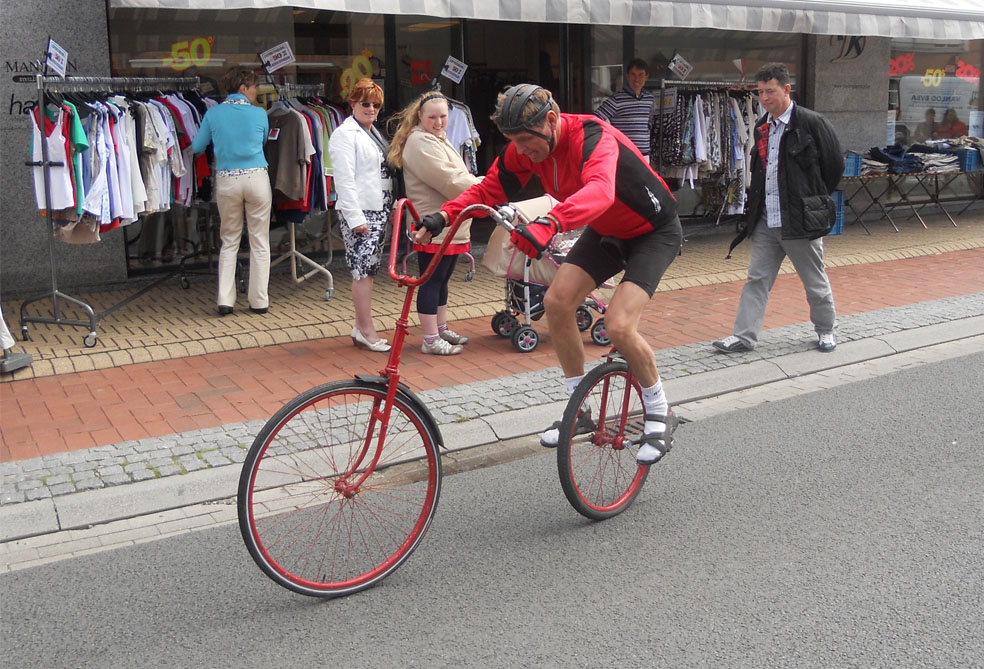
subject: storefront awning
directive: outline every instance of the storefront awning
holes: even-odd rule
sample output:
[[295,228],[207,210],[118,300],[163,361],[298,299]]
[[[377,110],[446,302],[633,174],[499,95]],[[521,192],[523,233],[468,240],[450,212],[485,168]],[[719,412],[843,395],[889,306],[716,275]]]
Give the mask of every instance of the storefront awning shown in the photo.
[[697,28],[838,35],[877,36],[929,39],[984,39],[984,2],[973,0],[706,0],[700,2],[649,0],[287,0],[110,0],[110,7],[207,10],[228,9],[257,9],[290,6],[301,8],[380,14],[425,15],[438,17],[539,22]]

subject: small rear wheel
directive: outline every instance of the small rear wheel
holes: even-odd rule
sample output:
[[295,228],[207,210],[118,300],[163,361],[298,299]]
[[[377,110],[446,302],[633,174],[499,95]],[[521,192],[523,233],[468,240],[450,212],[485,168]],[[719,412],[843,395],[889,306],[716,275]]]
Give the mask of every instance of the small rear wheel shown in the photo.
[[493,315],[491,320],[491,324],[492,332],[499,335],[499,330],[500,324],[503,318],[510,314],[506,311],[500,311]]
[[501,337],[511,338],[516,330],[520,327],[518,319],[511,314],[507,313],[499,320],[497,332]]
[[536,349],[539,343],[539,335],[534,329],[528,326],[522,326],[515,331],[512,335],[512,343],[515,349],[522,353],[529,353]]
[[582,332],[588,330],[591,326],[593,318],[589,309],[583,305],[578,307],[575,313],[578,330]]
[[[633,444],[644,432],[644,407],[639,383],[629,375],[625,360],[611,360],[588,372],[573,393],[563,416],[557,452],[559,477],[566,497],[573,507],[584,516],[593,520],[602,520],[618,514],[630,506],[640,491],[649,473],[649,467],[636,464],[636,449]],[[576,434],[578,411],[589,413],[593,431],[584,432],[585,419],[581,419],[581,434]]]
[[442,472],[438,448],[440,437],[425,416],[423,408],[398,394],[394,401],[384,437],[380,437],[380,413],[385,408],[386,386],[351,379],[319,386],[292,399],[265,424],[251,446],[242,468],[237,499],[240,530],[248,550],[262,571],[281,586],[305,595],[327,598],[351,594],[374,585],[400,567],[424,537],[437,508]]
[[591,338],[597,345],[604,346],[610,346],[611,341],[607,331],[604,318],[599,318],[591,329]]

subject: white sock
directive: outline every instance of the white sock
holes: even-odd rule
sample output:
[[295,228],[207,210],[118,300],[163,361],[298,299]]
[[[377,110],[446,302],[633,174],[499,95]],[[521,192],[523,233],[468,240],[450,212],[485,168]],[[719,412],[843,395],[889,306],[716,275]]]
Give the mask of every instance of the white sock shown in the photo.
[[[544,431],[541,436],[541,442],[552,445],[556,445],[559,441],[559,429],[551,427]],[[564,379],[568,390],[568,395],[572,395],[577,386],[584,377],[584,374],[576,377],[569,377]]]
[[[650,387],[642,388],[642,396],[646,414],[651,414],[666,415],[669,409],[668,403],[663,390],[661,379],[657,379],[656,384]],[[652,421],[646,420],[643,433],[647,434],[660,433],[665,431],[666,427],[664,423],[657,421]]]

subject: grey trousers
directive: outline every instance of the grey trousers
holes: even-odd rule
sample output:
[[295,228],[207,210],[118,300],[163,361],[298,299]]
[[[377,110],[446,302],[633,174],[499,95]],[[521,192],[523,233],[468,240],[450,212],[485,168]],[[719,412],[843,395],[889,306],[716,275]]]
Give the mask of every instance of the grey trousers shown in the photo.
[[823,240],[782,240],[780,228],[769,228],[763,218],[756,226],[751,237],[752,247],[747,280],[743,288],[736,316],[733,334],[750,347],[755,347],[762,326],[770,293],[783,260],[788,256],[804,286],[810,308],[810,318],[818,335],[834,331],[836,318],[832,289],[823,262]]

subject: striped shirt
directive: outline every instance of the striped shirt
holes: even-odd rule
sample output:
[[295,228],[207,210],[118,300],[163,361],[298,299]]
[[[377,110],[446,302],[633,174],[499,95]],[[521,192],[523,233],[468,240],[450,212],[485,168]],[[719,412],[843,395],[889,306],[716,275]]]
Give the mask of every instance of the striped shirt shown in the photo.
[[771,228],[778,228],[782,226],[778,178],[779,151],[781,139],[790,120],[793,106],[792,101],[785,111],[778,118],[770,120],[770,127],[768,141],[768,158],[766,166],[765,197],[765,209],[767,217],[767,225]]
[[602,103],[593,114],[607,121],[627,136],[637,147],[644,156],[648,156],[650,152],[650,137],[655,99],[650,91],[643,89],[638,97],[634,93],[627,85],[623,90],[616,92]]

